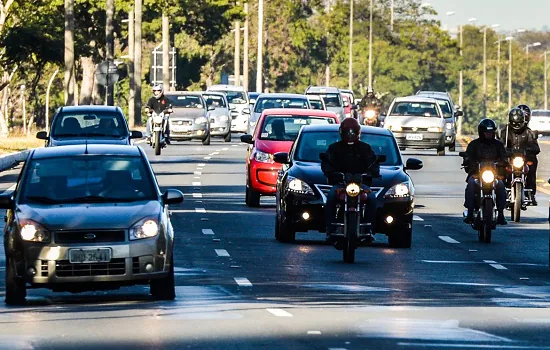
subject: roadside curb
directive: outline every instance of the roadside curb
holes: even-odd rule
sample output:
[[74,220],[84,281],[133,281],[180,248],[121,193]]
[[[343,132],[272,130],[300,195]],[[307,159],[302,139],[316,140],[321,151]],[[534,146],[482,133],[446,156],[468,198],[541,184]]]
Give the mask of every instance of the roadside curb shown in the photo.
[[11,168],[21,162],[25,161],[28,155],[31,150],[26,150],[24,151],[16,152],[8,154],[2,155],[0,155],[0,172],[3,171],[7,170]]

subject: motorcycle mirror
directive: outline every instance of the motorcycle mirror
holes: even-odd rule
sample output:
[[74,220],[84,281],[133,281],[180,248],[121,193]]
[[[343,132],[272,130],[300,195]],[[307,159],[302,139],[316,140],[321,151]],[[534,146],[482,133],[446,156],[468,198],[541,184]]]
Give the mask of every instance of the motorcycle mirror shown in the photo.
[[547,182],[550,184],[550,177]]
[[465,152],[459,152],[459,156],[465,158],[463,157],[467,157],[467,153]]
[[131,132],[130,138],[132,139],[141,138],[143,137],[143,133],[141,131],[137,131],[133,130]]
[[328,161],[328,158],[327,154],[323,152],[324,153],[320,153],[319,155],[319,158],[324,161]]

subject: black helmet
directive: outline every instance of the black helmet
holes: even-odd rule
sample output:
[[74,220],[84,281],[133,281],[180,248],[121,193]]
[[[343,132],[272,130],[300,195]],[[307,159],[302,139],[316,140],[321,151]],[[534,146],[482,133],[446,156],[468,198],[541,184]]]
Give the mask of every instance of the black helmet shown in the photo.
[[516,107],[520,109],[524,112],[525,116],[525,122],[528,124],[530,120],[531,116],[531,110],[529,106],[525,104],[521,104]]
[[485,133],[488,132],[492,132],[493,134],[493,139],[495,138],[495,134],[497,129],[497,125],[496,124],[493,120],[486,118],[482,120],[481,121],[478,126],[478,134],[480,138],[480,139],[485,140]]
[[520,130],[525,126],[526,120],[524,111],[521,109],[516,107],[510,110],[508,117],[510,127],[515,131],[519,131]]
[[345,142],[349,144],[353,144],[358,143],[361,131],[361,127],[358,121],[354,118],[348,118],[343,119],[345,120],[340,124],[340,128],[339,128],[341,139]]

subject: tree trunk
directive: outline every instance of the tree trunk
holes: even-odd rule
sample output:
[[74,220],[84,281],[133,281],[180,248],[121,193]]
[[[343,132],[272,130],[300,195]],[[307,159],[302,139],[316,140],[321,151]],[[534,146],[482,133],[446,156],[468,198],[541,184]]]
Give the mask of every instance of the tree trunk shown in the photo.
[[82,81],[80,94],[79,105],[87,105],[92,104],[94,86],[95,82],[95,72],[96,68],[92,57],[83,57],[80,59],[82,68]]
[[134,49],[134,63],[135,61],[134,72],[135,105],[134,126],[142,126],[142,102],[141,98],[142,68],[142,22],[143,10],[142,8],[143,0],[135,0],[135,19],[134,40],[135,44]]
[[74,105],[75,101],[75,96],[76,80],[74,76],[75,69],[74,44],[74,0],[65,0],[65,28],[64,41],[65,47],[64,51],[65,71],[64,78],[65,100],[65,105]]

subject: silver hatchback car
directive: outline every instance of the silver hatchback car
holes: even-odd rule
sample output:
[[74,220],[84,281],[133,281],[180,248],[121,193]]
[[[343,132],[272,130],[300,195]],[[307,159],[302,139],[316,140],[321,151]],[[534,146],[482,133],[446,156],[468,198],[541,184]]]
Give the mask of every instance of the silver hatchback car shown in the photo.
[[221,92],[207,91],[209,92],[202,92],[203,97],[209,110],[208,117],[210,121],[210,135],[214,137],[223,137],[225,142],[231,142],[231,121],[232,123],[231,113],[226,95]]
[[183,202],[183,194],[179,191],[170,189],[161,193],[144,151],[138,146],[88,144],[42,148],[31,151],[22,170],[14,193],[0,195],[0,208],[7,209],[4,243],[6,262],[6,304],[21,304],[25,302],[27,288],[47,288],[57,291],[81,292],[91,290],[117,289],[121,286],[140,284],[150,284],[150,293],[158,299],[170,300],[175,298],[173,249],[174,245],[174,232],[168,212],[168,205]]
[[213,111],[214,107],[207,107],[205,102],[200,92],[188,92],[178,91],[165,94],[173,108],[173,113],[169,116],[170,130],[170,139],[174,141],[183,141],[195,139],[201,140],[203,145],[209,145],[211,140],[210,125],[210,121],[208,117],[208,112]]

